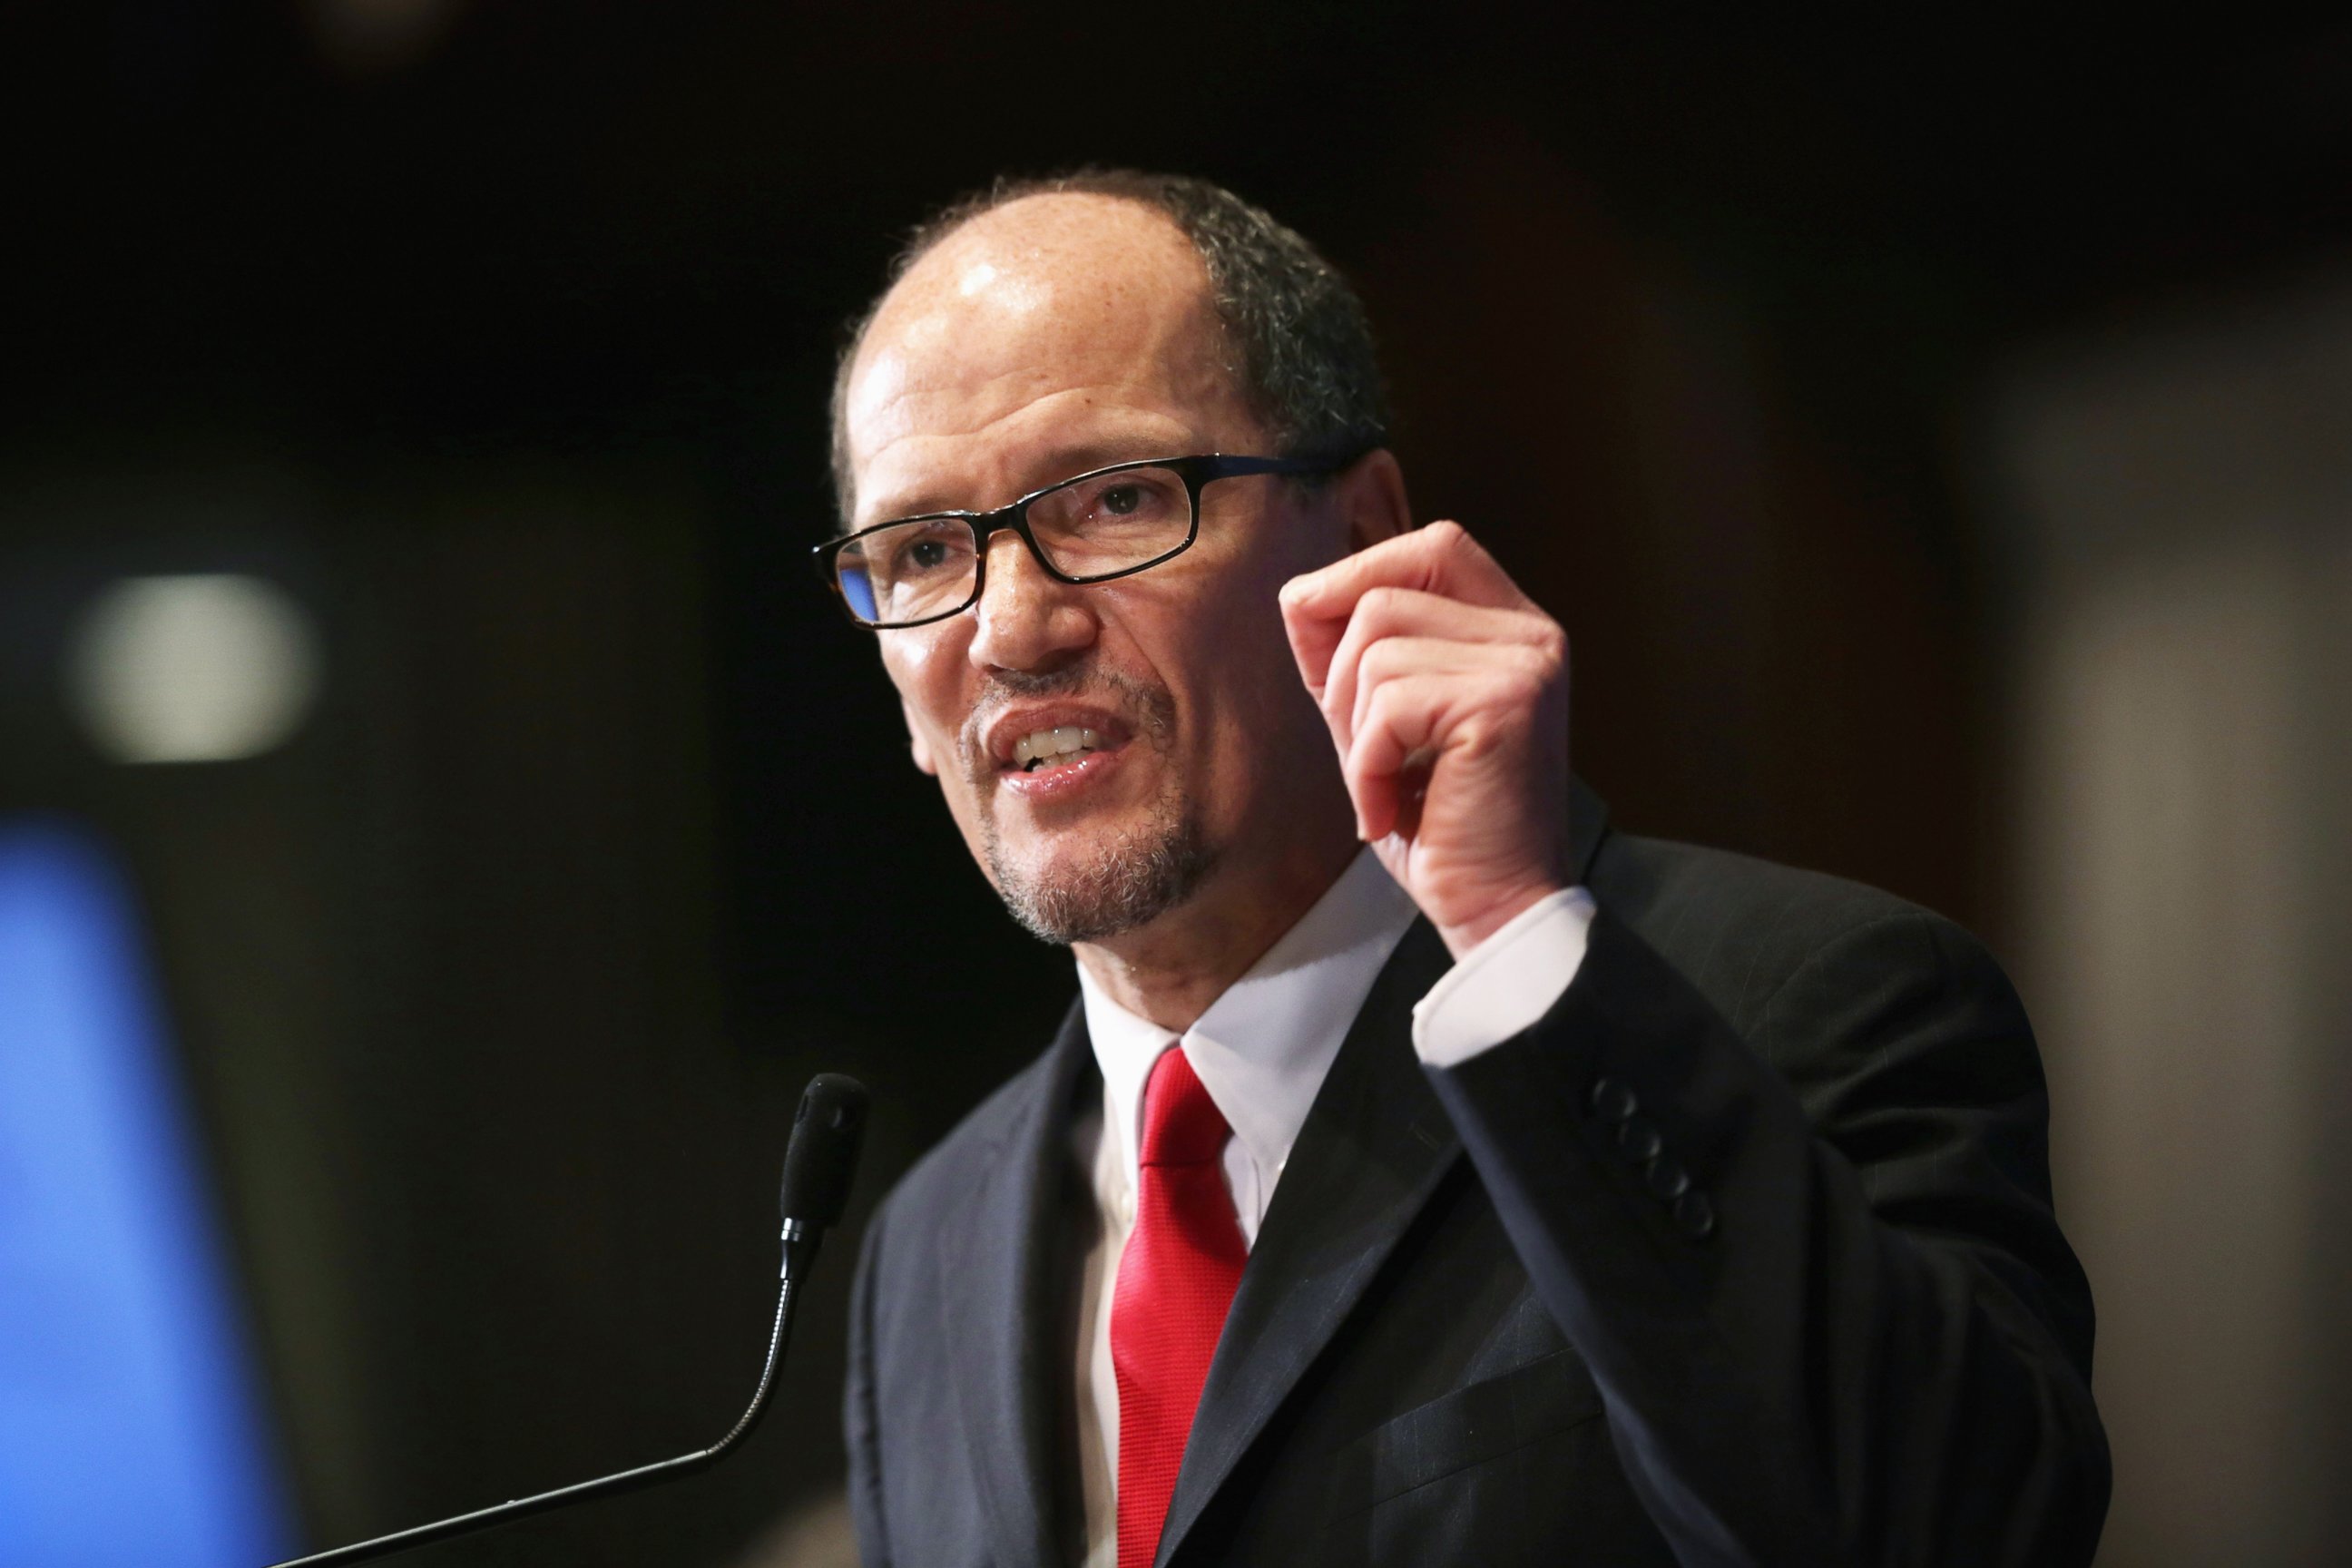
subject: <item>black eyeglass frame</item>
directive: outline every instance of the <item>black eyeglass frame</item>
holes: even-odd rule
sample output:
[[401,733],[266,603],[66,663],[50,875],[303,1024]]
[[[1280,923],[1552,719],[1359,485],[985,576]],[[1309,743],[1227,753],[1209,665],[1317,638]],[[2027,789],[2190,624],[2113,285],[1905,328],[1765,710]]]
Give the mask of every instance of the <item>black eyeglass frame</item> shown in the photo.
[[[947,510],[891,519],[826,541],[812,548],[813,562],[821,577],[856,626],[871,630],[906,629],[948,619],[978,603],[984,591],[989,541],[995,531],[1008,528],[1021,536],[1032,557],[1053,580],[1071,585],[1087,585],[1129,576],[1163,563],[1190,548],[1197,540],[1202,514],[1201,491],[1210,483],[1222,479],[1264,475],[1300,476],[1334,474],[1355,458],[1281,458],[1205,453],[1181,458],[1137,459],[1084,472],[1034,490],[999,509],[986,511]],[[1026,512],[1034,502],[1066,487],[1119,472],[1154,468],[1176,474],[1187,487],[1191,517],[1185,538],[1173,547],[1145,561],[1108,573],[1072,576],[1055,566],[1031,530]],[[960,521],[971,528],[975,544],[974,573],[971,594],[954,607],[908,621],[876,622],[859,617],[842,587],[836,563],[840,551],[861,539],[911,523]]]

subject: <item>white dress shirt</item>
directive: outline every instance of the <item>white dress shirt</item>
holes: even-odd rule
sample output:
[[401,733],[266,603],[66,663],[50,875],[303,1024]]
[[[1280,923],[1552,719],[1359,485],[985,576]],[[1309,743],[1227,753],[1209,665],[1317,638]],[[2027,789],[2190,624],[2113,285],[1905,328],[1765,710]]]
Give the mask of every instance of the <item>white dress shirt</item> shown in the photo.
[[[1177,1045],[1234,1131],[1222,1163],[1244,1242],[1253,1247],[1273,1193],[1323,1079],[1378,974],[1419,910],[1367,847],[1318,901],[1181,1037],[1129,1012],[1105,994],[1081,963],[1079,975],[1087,1028],[1104,1086],[1100,1109],[1078,1118],[1073,1151],[1097,1202],[1081,1267],[1076,1345],[1079,1465],[1089,1568],[1115,1566],[1118,1397],[1110,1349],[1110,1292],[1133,1221],[1143,1088],[1161,1052]],[[1532,1026],[1559,999],[1580,964],[1594,906],[1589,893],[1580,887],[1553,895],[1523,912],[1456,963],[1413,1008],[1413,1047],[1430,1066],[1454,1066]]]

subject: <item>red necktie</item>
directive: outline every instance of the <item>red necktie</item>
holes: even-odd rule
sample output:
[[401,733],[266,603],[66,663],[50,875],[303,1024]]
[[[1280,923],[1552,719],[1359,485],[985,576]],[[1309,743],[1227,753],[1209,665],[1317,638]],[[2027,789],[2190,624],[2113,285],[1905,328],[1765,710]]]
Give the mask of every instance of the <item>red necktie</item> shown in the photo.
[[1135,1223],[1121,1258],[1111,1308],[1111,1349],[1119,1400],[1117,1498],[1118,1568],[1149,1568],[1156,1552],[1195,1411],[1223,1322],[1248,1256],[1222,1170],[1221,1156],[1232,1131],[1179,1047],[1160,1055],[1145,1087]]

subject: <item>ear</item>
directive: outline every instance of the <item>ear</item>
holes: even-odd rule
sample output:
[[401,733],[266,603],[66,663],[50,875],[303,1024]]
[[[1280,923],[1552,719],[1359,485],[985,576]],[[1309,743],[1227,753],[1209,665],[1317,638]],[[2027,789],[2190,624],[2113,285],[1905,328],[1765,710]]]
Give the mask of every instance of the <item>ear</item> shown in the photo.
[[911,756],[914,763],[922,773],[937,777],[939,770],[927,742],[916,722],[910,703],[902,698],[901,708],[909,736]]
[[1349,527],[1349,547],[1351,553],[1402,533],[1414,526],[1402,468],[1392,452],[1381,447],[1363,455],[1334,479],[1333,484]]

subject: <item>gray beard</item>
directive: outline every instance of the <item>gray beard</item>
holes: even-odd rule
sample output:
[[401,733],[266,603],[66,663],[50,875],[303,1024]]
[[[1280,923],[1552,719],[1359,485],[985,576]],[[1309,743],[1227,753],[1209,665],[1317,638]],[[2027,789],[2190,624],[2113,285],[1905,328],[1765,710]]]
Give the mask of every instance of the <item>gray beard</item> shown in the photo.
[[1005,858],[992,826],[984,833],[984,847],[999,892],[1013,918],[1040,940],[1059,945],[1100,941],[1139,928],[1190,899],[1215,862],[1192,812],[1179,811],[1155,814],[1140,831],[1127,833],[1085,866],[1057,873],[1051,879],[1034,878]]
[[[1216,863],[1193,804],[1171,785],[1140,827],[1125,833],[1085,865],[1042,877],[1013,862],[1005,851],[992,812],[983,816],[981,844],[994,886],[1015,921],[1042,941],[1059,945],[1099,941],[1139,928],[1190,899]],[[1140,726],[1131,743],[1149,743],[1164,754],[1171,744],[1175,709],[1168,693],[1120,675],[1095,673],[1094,681],[1118,689]],[[1086,679],[1074,673],[1025,678],[999,675],[999,683],[1026,696],[1060,695],[1083,688]],[[967,743],[976,782],[983,777],[976,746]],[[981,719],[977,714],[969,732],[977,735]]]

